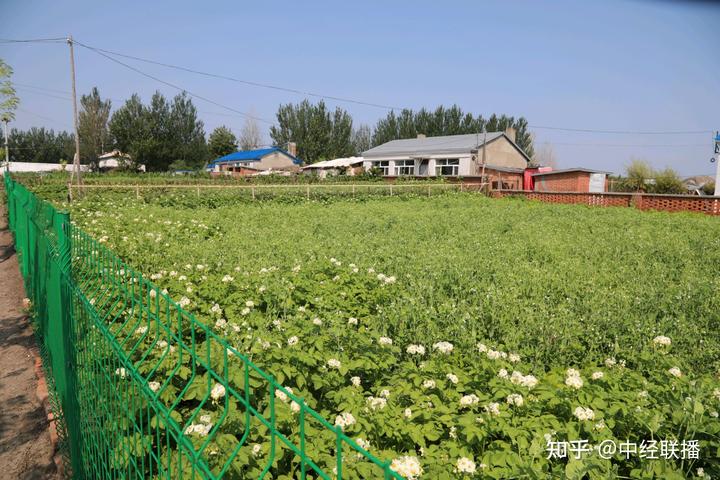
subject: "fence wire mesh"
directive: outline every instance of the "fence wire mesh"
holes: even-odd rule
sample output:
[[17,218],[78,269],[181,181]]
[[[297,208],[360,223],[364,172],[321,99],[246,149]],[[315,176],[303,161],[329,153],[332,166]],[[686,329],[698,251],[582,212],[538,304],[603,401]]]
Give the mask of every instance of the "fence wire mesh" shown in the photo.
[[120,479],[170,478],[211,479],[279,478],[284,479],[403,478],[390,469],[390,464],[377,458],[312,409],[302,398],[287,389],[177,304],[165,293],[72,223],[67,213],[60,212],[5,173],[4,181],[8,201],[9,225],[14,234],[27,294],[32,302],[35,330],[41,351],[66,462],[66,474],[75,478]]

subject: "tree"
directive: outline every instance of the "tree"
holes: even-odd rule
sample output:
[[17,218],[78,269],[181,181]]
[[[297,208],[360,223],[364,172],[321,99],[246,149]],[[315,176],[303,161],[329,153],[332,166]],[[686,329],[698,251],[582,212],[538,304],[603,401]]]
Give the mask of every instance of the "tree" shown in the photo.
[[647,189],[648,181],[652,179],[653,175],[653,170],[648,162],[640,159],[632,159],[630,163],[626,168],[626,173],[627,177],[625,181],[627,188],[634,191],[644,191]]
[[371,128],[367,125],[360,125],[357,129],[353,129],[351,137],[351,143],[353,148],[354,154],[360,156],[364,151],[369,150],[372,146],[372,132]]
[[270,135],[275,145],[285,147],[288,142],[295,142],[297,146],[298,156],[307,163],[312,163],[323,160],[350,156],[353,152],[353,147],[351,141],[352,119],[348,113],[338,107],[332,114],[327,109],[323,100],[315,104],[311,104],[307,99],[299,104],[289,104],[280,106],[277,113],[278,126],[271,126]]
[[372,139],[372,145],[378,145],[396,139],[414,138],[419,134],[424,134],[428,136],[436,136],[503,131],[511,127],[516,131],[516,143],[531,159],[534,153],[532,136],[528,130],[527,120],[522,117],[517,118],[504,115],[498,116],[493,114],[487,120],[480,115],[474,118],[472,114],[463,112],[456,104],[448,108],[440,105],[432,112],[424,108],[417,111],[404,109],[398,114],[391,110],[385,118],[379,120],[375,128]]
[[16,95],[16,92],[10,79],[13,74],[13,69],[0,58],[0,121],[12,121],[15,117],[14,112],[19,103],[19,99]]
[[666,194],[680,194],[687,193],[687,190],[684,185],[677,172],[669,167],[657,172],[654,174],[655,182],[651,189],[653,193]]
[[215,159],[224,156],[237,150],[238,142],[235,136],[230,129],[224,126],[216,127],[209,136],[208,145],[208,149],[211,159]]
[[251,111],[251,115],[246,117],[243,127],[240,133],[239,144],[241,150],[250,150],[258,148],[262,142],[262,138],[257,121],[253,116]]
[[533,164],[539,166],[545,166],[552,167],[553,169],[557,168],[557,162],[555,153],[553,145],[549,143],[543,143],[536,149],[533,158]]
[[170,104],[160,92],[155,92],[148,107],[143,105],[139,96],[135,94],[120,108],[112,116],[109,127],[115,147],[130,156],[135,164],[145,164],[148,171],[165,171],[170,168],[197,168],[203,164],[207,154],[203,122],[197,119],[197,112],[192,102],[185,93],[177,95]]
[[17,162],[58,163],[62,161],[72,159],[74,155],[75,148],[73,135],[64,131],[56,133],[52,130],[34,127],[26,131],[12,129],[9,133],[10,161]]
[[184,93],[175,96],[170,109],[169,136],[170,158],[166,165],[160,166],[162,170],[166,170],[172,162],[174,168],[200,168],[205,164],[207,153],[207,146],[205,138],[204,123],[197,118],[197,110],[189,97]]
[[110,137],[108,127],[108,123],[111,107],[111,100],[102,101],[98,90],[95,86],[89,95],[83,95],[80,102],[82,108],[79,114],[80,155],[82,161],[96,167],[98,161],[98,157],[104,153],[105,148],[110,146]]

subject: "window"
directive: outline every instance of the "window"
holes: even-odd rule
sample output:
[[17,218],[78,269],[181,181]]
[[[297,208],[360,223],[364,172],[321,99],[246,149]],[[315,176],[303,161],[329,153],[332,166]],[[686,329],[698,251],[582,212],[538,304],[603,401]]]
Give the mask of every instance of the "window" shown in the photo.
[[410,175],[415,175],[415,160],[401,160],[395,162],[395,176]]
[[436,159],[436,176],[459,176],[459,159]]
[[378,169],[379,170],[381,175],[383,176],[387,176],[390,174],[389,169],[389,161],[379,161],[373,163],[373,167]]

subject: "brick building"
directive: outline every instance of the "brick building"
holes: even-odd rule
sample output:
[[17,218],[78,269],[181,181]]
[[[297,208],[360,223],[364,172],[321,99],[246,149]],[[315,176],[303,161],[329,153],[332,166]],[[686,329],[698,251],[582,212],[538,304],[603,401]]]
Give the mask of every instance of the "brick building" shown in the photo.
[[607,172],[583,168],[570,168],[543,172],[539,172],[532,175],[534,187],[533,190],[541,192],[590,192],[595,193],[606,192],[608,184],[607,176]]

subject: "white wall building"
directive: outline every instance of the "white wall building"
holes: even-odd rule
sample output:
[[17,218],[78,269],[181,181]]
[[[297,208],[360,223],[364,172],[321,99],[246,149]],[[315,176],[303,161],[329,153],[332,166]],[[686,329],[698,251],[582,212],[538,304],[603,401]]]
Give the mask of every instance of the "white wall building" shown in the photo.
[[531,160],[515,143],[515,131],[510,129],[505,132],[497,132],[431,137],[420,135],[416,138],[391,141],[363,152],[365,170],[376,168],[385,176],[476,176],[481,174],[483,163],[488,167],[494,166],[515,169],[524,169]]

